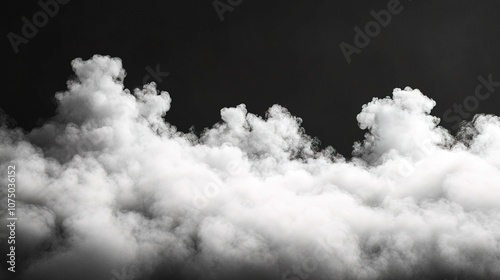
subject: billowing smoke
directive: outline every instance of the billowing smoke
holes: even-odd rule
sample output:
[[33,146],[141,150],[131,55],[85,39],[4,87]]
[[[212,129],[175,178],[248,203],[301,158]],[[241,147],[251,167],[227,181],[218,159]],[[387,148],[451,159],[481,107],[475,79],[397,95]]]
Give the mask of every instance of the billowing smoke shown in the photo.
[[[169,93],[156,91],[154,82],[132,92],[122,86],[125,75],[120,59],[95,55],[91,60],[75,59],[72,63],[77,78],[68,82],[68,90],[56,94],[58,105],[57,115],[42,126],[27,133],[4,125],[0,132],[0,155],[1,171],[11,164],[17,165],[17,209],[18,213],[16,275],[23,279],[386,279],[499,279],[500,273],[500,118],[489,115],[478,115],[454,137],[438,125],[439,119],[429,114],[436,103],[416,89],[395,89],[390,97],[371,100],[357,117],[360,128],[368,130],[363,142],[355,143],[352,158],[346,159],[331,148],[320,150],[315,140],[304,133],[299,120],[279,105],[272,106],[264,118],[248,113],[244,105],[220,110],[222,121],[198,135],[180,132],[162,119],[172,104]],[[2,202],[6,199],[7,180],[1,179]],[[2,252],[6,252],[6,243],[2,242]]]

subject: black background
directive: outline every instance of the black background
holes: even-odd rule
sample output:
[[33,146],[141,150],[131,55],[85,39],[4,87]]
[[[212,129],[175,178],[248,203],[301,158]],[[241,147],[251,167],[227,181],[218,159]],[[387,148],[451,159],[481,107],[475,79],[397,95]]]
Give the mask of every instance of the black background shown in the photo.
[[[344,155],[349,155],[354,141],[362,139],[363,132],[358,128],[356,118],[362,106],[373,98],[391,95],[392,88],[410,86],[418,89],[438,102],[433,114],[439,117],[455,103],[462,103],[465,97],[474,94],[478,76],[493,73],[494,80],[500,80],[498,61],[500,57],[500,1],[464,1],[450,0],[434,1],[400,0],[404,11],[392,17],[390,22],[348,65],[338,45],[343,41],[353,45],[354,26],[362,28],[373,19],[369,11],[386,9],[388,1],[321,1],[289,0],[271,1],[245,0],[232,11],[224,13],[224,21],[220,20],[211,1],[170,0],[166,1],[96,0],[73,0],[60,7],[60,11],[26,44],[21,44],[16,55],[7,37],[9,31],[21,35],[23,15],[31,20],[34,13],[41,10],[36,1],[3,1],[3,87],[0,97],[0,107],[22,127],[28,129],[40,124],[55,113],[54,92],[65,90],[67,80],[72,74],[70,61],[77,57],[88,59],[95,53],[122,58],[127,74],[125,85],[129,88],[139,87],[147,73],[146,67],[154,68],[158,63],[162,71],[171,73],[159,85],[159,89],[168,91],[173,99],[172,108],[165,118],[184,132],[194,125],[197,131],[220,121],[220,108],[246,103],[249,112],[261,115],[272,105],[278,103],[289,109],[293,115],[301,117],[307,133],[320,139],[323,145],[331,145]],[[483,102],[474,113],[499,113],[500,90]],[[444,123],[450,129],[451,123]]]

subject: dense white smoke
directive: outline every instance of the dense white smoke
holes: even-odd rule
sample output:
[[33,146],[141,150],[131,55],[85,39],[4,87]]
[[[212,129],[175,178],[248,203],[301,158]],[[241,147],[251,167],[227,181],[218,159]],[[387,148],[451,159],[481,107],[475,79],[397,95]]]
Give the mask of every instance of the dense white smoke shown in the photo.
[[[500,273],[500,118],[489,115],[478,116],[455,137],[438,125],[439,119],[428,114],[436,103],[416,89],[395,89],[391,97],[373,100],[364,106],[357,119],[361,128],[367,130],[365,141],[355,144],[352,159],[345,159],[330,148],[319,151],[312,138],[304,134],[300,120],[278,105],[271,106],[265,118],[248,113],[244,105],[221,109],[222,122],[198,136],[179,132],[162,118],[172,105],[169,93],[157,91],[153,83],[131,92],[123,88],[124,71],[120,59],[95,56],[86,62],[76,58],[72,63],[77,79],[68,82],[68,91],[57,93],[58,113],[52,120],[28,133],[3,127],[0,131],[0,170],[7,170],[7,164],[17,164],[18,236],[17,276],[24,279],[321,279],[499,279]],[[1,195],[4,202],[7,180],[1,179]]]

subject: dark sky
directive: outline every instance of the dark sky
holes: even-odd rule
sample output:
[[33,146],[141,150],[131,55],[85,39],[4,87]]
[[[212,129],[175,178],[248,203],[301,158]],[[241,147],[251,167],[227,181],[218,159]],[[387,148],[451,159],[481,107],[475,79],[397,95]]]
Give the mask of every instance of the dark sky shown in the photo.
[[[0,99],[0,107],[23,128],[30,129],[54,114],[54,93],[65,89],[65,82],[72,74],[70,61],[76,57],[87,59],[96,53],[121,58],[127,71],[126,86],[130,88],[141,86],[148,67],[170,73],[159,85],[159,89],[167,90],[173,98],[172,108],[165,118],[184,132],[194,125],[198,131],[219,121],[221,108],[245,103],[249,111],[262,115],[272,105],[278,103],[289,109],[293,115],[301,117],[307,133],[320,139],[323,145],[331,145],[344,155],[349,155],[354,141],[362,139],[363,132],[358,128],[356,118],[362,106],[373,98],[390,95],[394,87],[414,86],[438,102],[433,114],[440,117],[455,104],[461,104],[467,96],[473,95],[479,76],[493,75],[493,80],[500,80],[500,3],[496,1],[461,1],[453,0],[431,1],[401,0],[402,11],[391,19],[360,53],[352,56],[352,63],[348,64],[339,47],[341,41],[353,45],[354,27],[364,28],[373,18],[369,11],[387,9],[387,1],[314,1],[296,0],[270,1],[244,0],[220,20],[212,1],[166,0],[160,1],[100,0],[71,0],[52,16],[26,44],[21,44],[16,55],[7,35],[10,31],[22,36],[23,16],[32,22],[33,15],[42,9],[36,1],[7,1],[3,3],[4,87]],[[474,113],[500,113],[500,90],[481,102]],[[443,123],[448,129],[452,123]]]

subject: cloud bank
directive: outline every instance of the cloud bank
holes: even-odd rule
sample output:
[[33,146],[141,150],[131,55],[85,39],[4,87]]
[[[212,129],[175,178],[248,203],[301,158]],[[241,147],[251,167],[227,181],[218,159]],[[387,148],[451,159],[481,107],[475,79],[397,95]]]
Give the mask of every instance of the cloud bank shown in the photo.
[[[54,118],[28,133],[2,125],[0,132],[0,155],[1,171],[13,163],[17,165],[18,237],[17,276],[21,279],[403,279],[498,279],[500,275],[500,117],[479,114],[454,137],[438,125],[439,119],[429,114],[436,103],[415,88],[395,89],[391,97],[375,98],[363,107],[357,118],[360,128],[367,130],[364,141],[354,144],[352,159],[346,159],[330,147],[319,151],[316,140],[308,136],[300,126],[301,120],[279,105],[272,106],[263,118],[247,112],[245,105],[221,109],[222,121],[198,135],[180,132],[162,118],[172,105],[168,92],[159,92],[153,82],[131,92],[123,87],[125,73],[120,59],[97,55],[88,60],[75,59],[72,63],[77,78],[69,81],[67,91],[57,93],[58,109]],[[5,201],[7,179],[1,179],[1,194]]]

